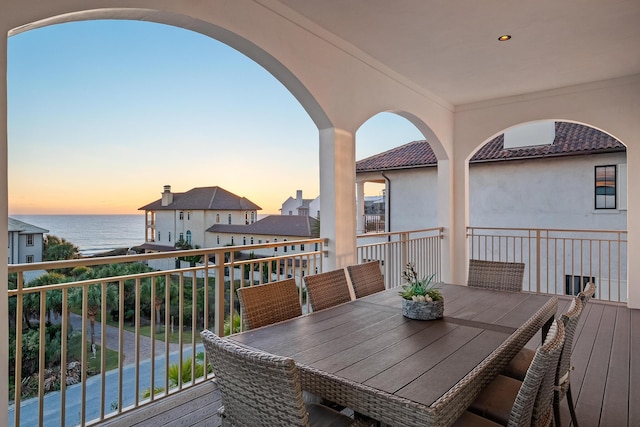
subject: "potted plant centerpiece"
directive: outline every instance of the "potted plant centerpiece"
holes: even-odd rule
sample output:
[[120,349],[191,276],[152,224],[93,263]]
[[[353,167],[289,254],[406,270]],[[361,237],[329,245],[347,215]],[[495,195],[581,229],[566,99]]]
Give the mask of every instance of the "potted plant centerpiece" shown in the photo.
[[408,263],[405,270],[402,274],[404,279],[407,283],[402,286],[402,290],[398,293],[402,296],[402,312],[403,316],[413,319],[424,320],[429,320],[442,318],[444,310],[444,299],[440,291],[432,282],[435,274],[427,277],[419,278],[413,263]]

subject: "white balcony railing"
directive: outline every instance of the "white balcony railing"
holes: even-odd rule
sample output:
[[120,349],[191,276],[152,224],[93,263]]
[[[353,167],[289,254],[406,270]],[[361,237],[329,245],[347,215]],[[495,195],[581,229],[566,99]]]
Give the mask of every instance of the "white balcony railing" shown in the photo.
[[[206,327],[221,335],[243,330],[235,288],[295,277],[300,289],[300,300],[304,312],[308,311],[303,276],[323,271],[323,238],[265,244],[110,257],[89,258],[32,264],[9,265],[10,334],[14,337],[10,351],[11,398],[8,425],[43,425],[45,418],[47,425],[85,425],[110,418],[196,385],[211,375],[205,371],[199,376],[197,365],[206,366],[206,360],[198,363],[202,349],[198,333]],[[441,229],[415,231],[360,237],[359,260],[378,259],[382,261],[388,286],[395,286],[406,261],[414,261],[419,272],[439,274]],[[25,282],[38,271],[43,272],[38,282]],[[78,378],[72,377],[71,362],[80,373]]]
[[[324,239],[310,240],[101,258],[88,258],[50,263],[9,265],[9,326],[12,346],[9,350],[11,397],[8,425],[85,425],[114,417],[194,386],[210,376],[198,356],[202,351],[198,333],[206,327],[221,335],[243,330],[235,288],[294,277],[299,285],[303,310],[308,311],[303,276],[323,271]],[[525,291],[564,293],[564,276],[594,278],[599,286],[598,298],[620,300],[626,293],[626,233],[606,231],[528,230],[469,228],[468,237],[471,258],[525,261],[527,265]],[[382,265],[387,287],[399,286],[405,264],[413,261],[420,276],[434,274],[441,281],[443,229],[436,228],[393,233],[365,234],[357,237],[357,261],[380,260]],[[39,287],[23,279],[38,270],[51,273],[40,277]],[[70,366],[57,372],[55,366],[64,366],[73,361],[81,375],[76,379]]]
[[469,227],[467,233],[470,258],[493,260],[525,262],[524,289],[533,292],[563,295],[576,294],[587,281],[593,281],[597,287],[596,298],[609,301],[626,302],[627,298],[627,232],[623,230],[579,230]]

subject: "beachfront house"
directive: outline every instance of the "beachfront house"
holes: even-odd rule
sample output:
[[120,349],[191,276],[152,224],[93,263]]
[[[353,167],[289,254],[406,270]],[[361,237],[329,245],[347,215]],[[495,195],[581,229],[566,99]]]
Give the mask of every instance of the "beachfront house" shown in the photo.
[[44,240],[44,234],[50,231],[13,218],[8,218],[8,264],[12,264],[33,263],[42,262],[43,258]]
[[[317,238],[320,234],[320,221],[308,215],[270,215],[252,224],[241,225],[214,224],[207,231],[214,240],[214,244],[209,247],[268,244],[267,243],[289,242],[283,246],[270,246],[262,248],[254,248],[242,255],[258,258],[307,252],[311,250],[315,251],[320,250],[317,243],[312,247],[295,241]],[[302,265],[280,264],[280,273],[290,277],[294,275],[301,277],[309,273],[308,268],[316,268],[303,263]]]
[[320,198],[319,196],[314,199],[309,199],[303,198],[303,190],[296,190],[296,197],[290,197],[283,202],[280,210],[282,215],[307,215],[319,219],[320,215]]
[[261,209],[258,205],[243,197],[238,196],[218,186],[194,188],[184,193],[173,193],[170,185],[165,185],[160,198],[138,209],[145,211],[145,242],[141,247],[147,251],[162,251],[173,250],[177,242],[183,242],[193,247],[209,247],[218,246],[207,231],[212,225],[220,224],[235,225],[248,225],[257,222],[257,211]]

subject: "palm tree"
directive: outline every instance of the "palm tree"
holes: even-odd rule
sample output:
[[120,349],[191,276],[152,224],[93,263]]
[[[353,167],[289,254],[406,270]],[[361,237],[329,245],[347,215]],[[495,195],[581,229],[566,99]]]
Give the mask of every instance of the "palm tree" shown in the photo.
[[105,283],[103,284],[97,284],[89,285],[83,288],[74,288],[71,293],[69,299],[71,307],[82,310],[84,298],[87,300],[87,316],[90,321],[91,333],[91,340],[92,348],[95,343],[95,318],[102,305],[102,292],[103,286],[106,286],[106,301],[107,309],[117,304],[118,295],[114,285]]
[[43,253],[45,261],[49,261],[66,260],[78,258],[79,254],[79,250],[78,247],[62,238],[52,235],[47,235],[44,241]]
[[[149,301],[150,307],[152,303],[155,310],[155,322],[153,322],[153,327],[161,323],[161,309],[164,302],[166,308],[170,303],[170,301],[165,301],[166,281],[164,276],[160,276],[144,280],[141,287],[141,294],[142,300]],[[169,290],[170,294],[169,297],[171,301],[177,299],[179,290],[177,284],[170,281],[169,286],[170,286]],[[151,289],[152,283],[155,288],[155,296],[154,301],[151,301]],[[151,333],[156,334],[155,330]]]

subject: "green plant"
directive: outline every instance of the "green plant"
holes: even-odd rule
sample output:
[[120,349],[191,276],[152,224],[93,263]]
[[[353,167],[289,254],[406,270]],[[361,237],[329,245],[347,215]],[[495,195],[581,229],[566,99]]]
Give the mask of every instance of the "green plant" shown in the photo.
[[[195,371],[192,379],[192,369],[194,369],[193,359],[189,358],[182,361],[182,366],[177,362],[170,364],[168,373],[169,381],[169,388],[172,389],[177,387],[182,383],[187,383],[195,379],[203,377],[205,373],[204,356],[204,352],[198,352],[196,356]],[[151,395],[151,388],[148,388],[142,391],[142,398],[149,398]],[[164,387],[154,387],[154,395],[159,394],[165,391]],[[211,366],[207,363],[207,372],[210,373],[212,372]]]
[[435,276],[435,273],[427,277],[420,278],[415,270],[415,267],[413,263],[408,263],[402,274],[403,278],[407,283],[402,286],[402,289],[399,293],[403,298],[408,300],[428,302],[443,300],[443,297],[439,289],[431,282]]
[[233,334],[231,333],[236,333],[240,332],[241,326],[241,318],[240,313],[236,311],[233,315],[233,321],[231,321],[231,317],[227,316],[224,323],[224,335],[227,336]]

